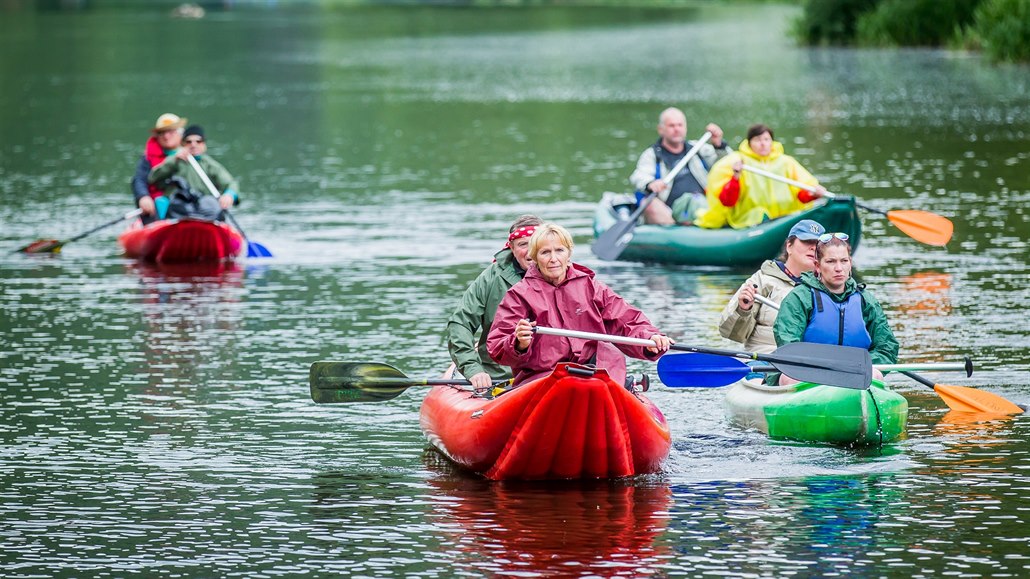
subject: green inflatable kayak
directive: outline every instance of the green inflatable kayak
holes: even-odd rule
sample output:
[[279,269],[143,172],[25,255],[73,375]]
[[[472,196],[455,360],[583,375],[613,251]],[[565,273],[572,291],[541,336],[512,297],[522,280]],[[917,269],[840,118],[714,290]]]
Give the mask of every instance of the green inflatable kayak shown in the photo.
[[[821,223],[830,232],[843,232],[848,234],[853,248],[857,249],[861,235],[861,223],[853,197],[841,195],[832,200],[819,200],[814,208],[770,221],[748,229],[704,229],[693,226],[663,226],[640,224],[635,229],[631,240],[619,256],[619,260],[705,266],[752,266],[777,256],[783,246],[790,228],[802,219],[813,219]],[[619,212],[626,214],[633,209],[634,197],[609,192],[604,195],[595,212],[593,224],[594,233],[597,238],[615,223]]]
[[746,428],[754,428],[773,438],[856,446],[877,445],[894,441],[905,431],[908,411],[907,399],[874,379],[870,390],[856,390],[806,383],[787,386],[768,386],[756,380],[742,380],[729,387],[725,397],[727,415],[733,424]]

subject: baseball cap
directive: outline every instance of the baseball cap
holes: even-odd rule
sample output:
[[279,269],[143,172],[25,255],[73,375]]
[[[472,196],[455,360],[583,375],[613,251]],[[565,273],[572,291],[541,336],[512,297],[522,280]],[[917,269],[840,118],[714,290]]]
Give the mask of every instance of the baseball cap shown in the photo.
[[815,241],[827,230],[819,223],[810,219],[804,219],[795,224],[789,231],[788,237],[795,237],[800,240],[805,241]]

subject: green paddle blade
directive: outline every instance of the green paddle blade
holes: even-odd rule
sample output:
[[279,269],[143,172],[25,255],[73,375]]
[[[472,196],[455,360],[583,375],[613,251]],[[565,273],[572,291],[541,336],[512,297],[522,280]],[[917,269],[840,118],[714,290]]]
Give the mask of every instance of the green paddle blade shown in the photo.
[[372,402],[388,400],[397,397],[409,387],[426,382],[408,378],[403,372],[387,364],[377,363],[314,362],[310,369],[309,378],[311,398],[317,403],[326,404],[335,403]]

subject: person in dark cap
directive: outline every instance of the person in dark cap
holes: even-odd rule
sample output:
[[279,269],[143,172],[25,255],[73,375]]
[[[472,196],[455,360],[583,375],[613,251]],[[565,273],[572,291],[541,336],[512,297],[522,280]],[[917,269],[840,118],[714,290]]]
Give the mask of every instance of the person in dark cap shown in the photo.
[[778,259],[765,261],[757,272],[751,275],[731,298],[721,314],[719,330],[722,336],[742,344],[749,351],[761,353],[772,353],[777,347],[772,328],[779,313],[773,308],[756,303],[755,296],[760,295],[778,304],[800,281],[801,273],[812,271],[816,268],[815,250],[821,235],[825,233],[825,228],[815,220],[805,219],[795,224],[789,232],[782,252]]
[[[209,219],[220,218],[221,211],[227,209],[239,203],[238,186],[234,177],[217,161],[207,154],[206,137],[203,128],[198,125],[191,125],[184,130],[182,137],[182,148],[151,169],[147,181],[169,196],[176,195],[186,204],[176,203],[176,210],[170,209],[169,217],[197,217]],[[191,154],[218,191],[217,208],[204,198],[215,200],[200,174],[195,171],[188,159]]]

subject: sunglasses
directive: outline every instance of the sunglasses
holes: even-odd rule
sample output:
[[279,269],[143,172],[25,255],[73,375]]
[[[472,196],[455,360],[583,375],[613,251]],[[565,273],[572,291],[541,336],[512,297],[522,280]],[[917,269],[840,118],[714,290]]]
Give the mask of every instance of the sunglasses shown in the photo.
[[818,239],[819,242],[824,244],[830,242],[834,238],[838,239],[842,241],[846,241],[849,239],[849,235],[845,233],[839,232],[834,233],[826,233],[821,235]]
[[193,140],[184,140],[184,143],[188,145],[199,144],[203,143],[205,141],[202,139],[197,139]]

